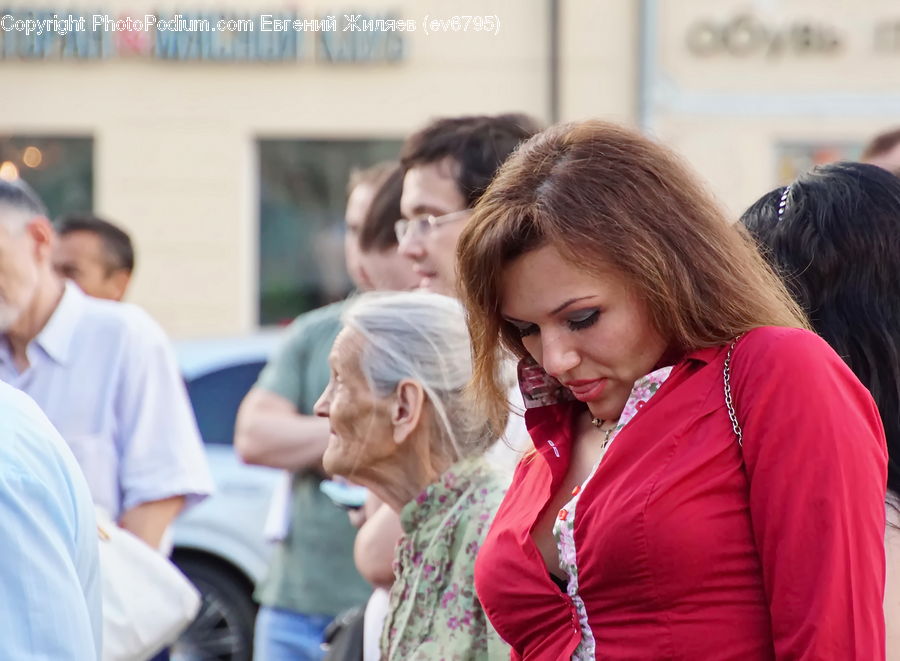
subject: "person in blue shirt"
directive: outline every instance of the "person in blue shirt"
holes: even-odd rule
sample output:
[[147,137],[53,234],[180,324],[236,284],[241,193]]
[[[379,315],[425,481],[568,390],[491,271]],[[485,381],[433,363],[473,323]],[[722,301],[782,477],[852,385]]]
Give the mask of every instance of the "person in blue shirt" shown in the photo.
[[98,562],[98,537],[94,508],[87,484],[70,450],[39,408],[28,396],[6,384],[0,383],[0,538],[3,559],[0,567],[0,659],[51,659],[55,661],[92,661],[100,658],[102,625],[100,572]]

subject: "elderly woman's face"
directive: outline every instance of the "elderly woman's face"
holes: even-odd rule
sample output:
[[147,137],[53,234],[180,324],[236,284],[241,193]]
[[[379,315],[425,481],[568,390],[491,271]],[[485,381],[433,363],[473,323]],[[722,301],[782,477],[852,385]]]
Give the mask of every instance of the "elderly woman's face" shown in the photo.
[[363,344],[361,336],[355,330],[343,329],[336,339],[329,357],[331,376],[326,390],[315,405],[314,410],[317,415],[329,417],[331,427],[328,445],[323,457],[323,466],[328,473],[349,477],[367,471],[396,452],[396,445],[392,439],[392,428],[388,398],[378,398],[372,392],[360,366],[360,361]]
[[577,398],[587,404],[593,416],[606,420],[618,419],[637,379],[651,372],[665,353],[667,344],[651,323],[645,307],[633,294],[622,277],[611,270],[602,278],[587,272],[568,261],[552,246],[545,246],[513,260],[504,274],[501,311],[505,319],[519,331],[525,348],[546,371],[567,386]]

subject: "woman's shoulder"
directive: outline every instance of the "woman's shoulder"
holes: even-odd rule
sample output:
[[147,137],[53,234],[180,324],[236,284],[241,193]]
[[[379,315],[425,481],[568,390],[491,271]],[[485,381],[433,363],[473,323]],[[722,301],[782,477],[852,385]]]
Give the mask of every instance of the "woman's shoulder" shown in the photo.
[[852,402],[869,417],[877,414],[870,393],[859,381],[847,365],[826,341],[811,331],[796,328],[762,327],[748,332],[738,342],[734,350],[731,370],[731,381],[737,397],[746,406],[748,401],[777,401],[779,406],[808,405],[815,411],[831,407],[847,407]]
[[772,326],[765,326],[755,328],[747,332],[739,341],[742,353],[751,352],[764,352],[772,354],[790,354],[798,350],[803,351],[822,351],[829,348],[827,343],[812,331],[800,328]]
[[461,492],[461,497],[455,508],[455,536],[480,543],[483,539],[506,492],[508,481],[501,472],[483,457],[467,460],[468,468],[466,476],[467,482],[465,490]]
[[463,516],[475,516],[480,518],[480,514],[485,511],[494,511],[502,500],[508,487],[509,480],[503,471],[482,455],[473,461],[472,470],[469,474],[469,486],[467,497],[469,506]]
[[753,329],[740,338],[734,350],[734,359],[735,371],[748,373],[761,372],[773,376],[780,374],[788,375],[812,371],[828,370],[836,368],[842,371],[850,371],[826,341],[812,331],[798,328],[766,326]]

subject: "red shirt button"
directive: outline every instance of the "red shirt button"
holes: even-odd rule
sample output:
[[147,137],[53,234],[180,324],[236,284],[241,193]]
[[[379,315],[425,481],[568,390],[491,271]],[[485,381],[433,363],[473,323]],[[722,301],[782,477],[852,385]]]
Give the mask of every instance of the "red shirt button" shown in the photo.
[[577,495],[580,491],[582,486],[578,485],[573,488],[572,493],[573,496]]
[[568,511],[565,509],[561,509],[558,515],[558,519],[561,521],[566,521],[568,515]]

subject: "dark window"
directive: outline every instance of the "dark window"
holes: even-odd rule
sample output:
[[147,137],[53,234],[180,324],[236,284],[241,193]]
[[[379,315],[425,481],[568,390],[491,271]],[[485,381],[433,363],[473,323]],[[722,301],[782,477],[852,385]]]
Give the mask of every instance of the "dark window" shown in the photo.
[[229,445],[233,443],[235,421],[237,410],[243,398],[254,384],[265,362],[254,362],[227,367],[204,375],[186,382],[188,392],[204,443],[213,444]]
[[300,313],[344,297],[352,287],[343,264],[343,223],[348,179],[353,168],[365,168],[378,162],[397,158],[401,144],[399,140],[267,140],[259,140],[260,212],[259,241],[259,320],[262,325],[287,323]]
[[0,177],[11,179],[21,177],[36,191],[48,208],[52,220],[65,213],[91,212],[93,205],[92,193],[93,183],[93,139],[86,138],[15,135],[17,136],[0,135]]

